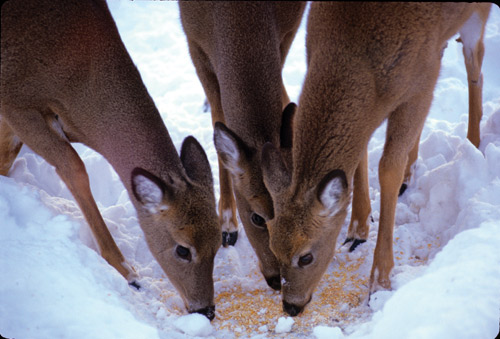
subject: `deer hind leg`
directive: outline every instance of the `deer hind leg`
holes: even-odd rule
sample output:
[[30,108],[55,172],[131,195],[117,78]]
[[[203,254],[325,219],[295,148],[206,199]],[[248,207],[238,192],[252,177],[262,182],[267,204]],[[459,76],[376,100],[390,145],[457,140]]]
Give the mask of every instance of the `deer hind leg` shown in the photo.
[[354,179],[352,210],[350,225],[349,225],[347,238],[344,244],[352,242],[352,243],[349,249],[350,252],[354,251],[359,244],[366,242],[368,235],[369,228],[368,221],[371,212],[371,208],[369,194],[368,169],[368,154],[366,149],[355,172]]
[[459,41],[463,43],[463,54],[467,73],[469,96],[469,121],[467,138],[477,147],[479,147],[480,139],[480,123],[482,116],[482,95],[483,77],[481,71],[484,52],[484,45],[483,41],[484,33],[484,27],[487,17],[487,13],[474,12],[461,29]]
[[[134,270],[125,260],[105,224],[91,193],[88,176],[82,161],[65,137],[54,114],[43,117],[38,111],[15,112],[14,119],[10,119],[9,123],[18,136],[34,151],[55,167],[56,171],[71,192],[83,213],[91,229],[99,247],[102,257],[134,286],[138,286],[135,280],[137,276]],[[22,114],[26,119],[19,118]]]
[[[231,245],[235,245],[238,235],[238,224],[236,214],[236,204],[233,192],[233,188],[230,173],[225,168],[219,157],[218,161],[219,169],[219,179],[220,193],[218,209],[220,222],[222,229],[222,243],[224,247]],[[199,78],[204,90],[210,105],[213,125],[219,121],[225,123],[225,120],[222,108],[220,90],[219,84],[216,76],[212,69],[208,56],[194,43],[189,41],[189,50]]]
[[22,146],[22,142],[20,140],[15,134],[11,128],[4,119],[0,115],[0,175],[8,176],[7,175],[10,169]]
[[382,157],[379,164],[379,176],[381,195],[380,217],[378,234],[370,278],[370,291],[373,292],[377,285],[389,290],[391,286],[389,275],[394,265],[393,252],[393,232],[398,194],[403,181],[405,169],[408,161],[408,156],[422,129],[432,98],[432,91],[428,91],[399,106],[389,117],[386,140]]

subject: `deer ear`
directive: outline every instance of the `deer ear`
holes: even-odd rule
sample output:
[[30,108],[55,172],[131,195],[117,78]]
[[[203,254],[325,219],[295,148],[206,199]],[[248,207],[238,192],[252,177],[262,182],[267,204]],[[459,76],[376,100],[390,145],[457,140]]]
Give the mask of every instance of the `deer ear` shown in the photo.
[[182,163],[187,174],[191,180],[206,187],[213,189],[213,179],[210,164],[204,150],[197,140],[193,136],[189,136],[184,139],[181,149],[180,158]]
[[246,158],[248,152],[245,144],[236,134],[220,122],[216,122],[214,126],[214,143],[218,154],[225,168],[235,177],[237,177],[245,172],[242,165]]
[[132,191],[135,197],[150,214],[154,214],[159,213],[168,209],[167,201],[172,197],[174,189],[159,178],[153,174],[141,168],[134,168],[131,175],[132,187]]
[[270,193],[274,195],[278,194],[290,185],[291,177],[281,155],[280,151],[271,143],[267,142],[263,147],[262,152],[262,162],[261,160],[263,179],[265,184]]
[[323,206],[326,215],[332,216],[339,212],[343,205],[341,201],[346,194],[348,186],[346,176],[344,171],[338,169],[330,172],[322,179],[318,185],[317,192],[317,197]]
[[291,102],[285,108],[282,114],[282,122],[280,132],[280,147],[290,149],[292,148],[293,134],[293,118],[297,107],[296,104]]

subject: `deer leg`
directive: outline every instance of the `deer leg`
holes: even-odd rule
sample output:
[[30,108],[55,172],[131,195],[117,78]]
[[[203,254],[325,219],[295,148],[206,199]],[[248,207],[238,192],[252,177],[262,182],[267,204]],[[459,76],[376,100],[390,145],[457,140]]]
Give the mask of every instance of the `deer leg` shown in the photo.
[[482,116],[482,95],[483,77],[481,71],[484,54],[484,45],[483,41],[484,29],[484,22],[470,19],[464,26],[460,32],[461,36],[459,40],[463,45],[463,54],[467,73],[469,96],[469,118],[467,138],[477,147],[479,147],[480,139],[480,123]]
[[7,175],[10,169],[22,146],[22,143],[19,138],[15,135],[13,131],[10,127],[5,120],[0,117],[0,175],[8,176]]
[[221,221],[222,228],[223,246],[226,247],[229,245],[234,246],[237,240],[238,234],[238,229],[236,215],[236,204],[234,198],[231,178],[228,171],[223,166],[219,158],[219,170],[220,188],[219,211],[219,217]]
[[[224,247],[235,244],[238,236],[238,224],[236,214],[236,204],[233,192],[233,188],[230,173],[225,168],[221,160],[218,158],[219,172],[219,179],[220,193],[218,209],[220,222],[222,227],[222,243]],[[197,71],[198,76],[203,87],[211,108],[212,122],[213,126],[218,121],[225,123],[225,120],[222,108],[220,90],[216,74],[213,71],[207,55],[197,46],[193,43],[189,42],[189,47],[193,62]]]
[[409,158],[408,156],[412,148],[418,140],[432,99],[432,91],[426,91],[420,95],[399,106],[389,117],[385,144],[383,154],[379,164],[379,176],[381,195],[381,199],[379,228],[370,279],[370,292],[374,291],[377,284],[385,289],[391,289],[391,284],[389,275],[394,265],[393,252],[393,231],[398,194],[403,181],[405,169]]
[[368,236],[369,227],[368,222],[368,218],[371,212],[371,208],[369,194],[368,169],[368,154],[366,149],[355,172],[354,179],[352,210],[350,225],[349,225],[347,238],[344,244],[352,242],[349,251],[352,252],[360,244],[365,242]]
[[[31,149],[42,157],[50,164],[55,167],[56,171],[71,192],[83,213],[97,242],[102,257],[133,285],[137,286],[134,280],[137,276],[133,268],[127,263],[106,226],[91,193],[88,176],[82,161],[60,130],[54,130],[55,115],[51,118],[44,117],[37,111],[14,112],[14,119],[9,119],[9,124],[15,132]],[[24,118],[19,118],[22,114]]]
[[406,190],[412,174],[411,171],[413,165],[416,161],[418,157],[418,154],[420,138],[421,133],[420,133],[408,156],[408,159],[405,171],[404,178],[403,182],[400,188],[399,195],[400,197]]

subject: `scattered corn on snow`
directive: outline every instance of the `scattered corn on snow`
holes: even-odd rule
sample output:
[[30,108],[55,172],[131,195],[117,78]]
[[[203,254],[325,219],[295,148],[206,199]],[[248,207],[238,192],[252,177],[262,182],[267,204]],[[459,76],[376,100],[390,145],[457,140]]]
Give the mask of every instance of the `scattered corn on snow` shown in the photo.
[[[380,194],[376,170],[384,143],[384,126],[375,132],[369,146],[370,195],[374,219],[367,242],[351,253],[340,246],[346,235],[345,228],[339,237],[338,250],[303,314],[291,320],[282,310],[280,294],[270,289],[259,272],[256,257],[243,231],[235,247],[218,250],[214,269],[216,318],[210,323],[200,315],[188,315],[179,296],[149,252],[132,206],[117,176],[101,156],[80,145],[75,146],[86,164],[95,198],[110,230],[128,261],[134,266],[140,276],[141,291],[135,291],[96,253],[94,242],[80,212],[68,191],[50,166],[24,146],[8,177],[0,177],[0,333],[6,338],[186,338],[205,336],[212,338],[296,338],[305,337],[328,338],[493,338],[497,334],[500,314],[500,142],[500,11],[494,4],[486,32],[486,53],[483,67],[484,79],[482,139],[479,151],[466,140],[467,102],[466,76],[461,54],[461,45],[451,40],[446,50],[431,112],[422,134],[420,152],[409,189],[398,201],[394,237],[395,266],[391,275],[393,291],[377,291],[367,303],[368,282],[378,226]],[[193,134],[205,148],[214,173],[215,189],[218,193],[217,156],[213,145],[210,115],[201,112],[205,97],[189,57],[175,2],[125,2],[112,0],[109,4],[123,39],[161,113],[177,148],[187,135]],[[288,57],[284,72],[285,83],[292,100],[297,100],[305,71],[304,44],[304,21]]]

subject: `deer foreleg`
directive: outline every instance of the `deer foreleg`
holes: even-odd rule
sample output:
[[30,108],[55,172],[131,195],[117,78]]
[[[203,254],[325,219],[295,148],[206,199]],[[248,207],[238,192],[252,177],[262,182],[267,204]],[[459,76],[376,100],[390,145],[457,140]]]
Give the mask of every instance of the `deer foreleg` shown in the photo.
[[380,217],[378,234],[370,278],[370,292],[374,291],[377,284],[383,288],[390,289],[391,285],[389,275],[394,265],[393,252],[393,232],[398,195],[404,178],[405,169],[408,162],[409,154],[418,141],[432,98],[432,91],[424,91],[422,94],[401,105],[390,116],[388,122],[386,140],[382,157],[379,164],[379,176],[381,196]]
[[371,207],[369,195],[368,168],[368,154],[366,149],[355,172],[354,179],[352,210],[350,225],[349,226],[347,238],[344,244],[348,243],[352,241],[349,251],[353,251],[358,245],[366,241],[369,229],[368,221],[371,211]]
[[103,258],[131,283],[134,283],[137,276],[134,270],[125,260],[104,222],[91,193],[88,176],[82,161],[65,137],[61,135],[60,131],[56,131],[52,126],[53,122],[50,117],[44,117],[37,111],[28,111],[24,110],[14,112],[9,120],[9,124],[13,130],[31,149],[42,157],[55,168],[57,173],[64,182],[77,202],[91,229]]

